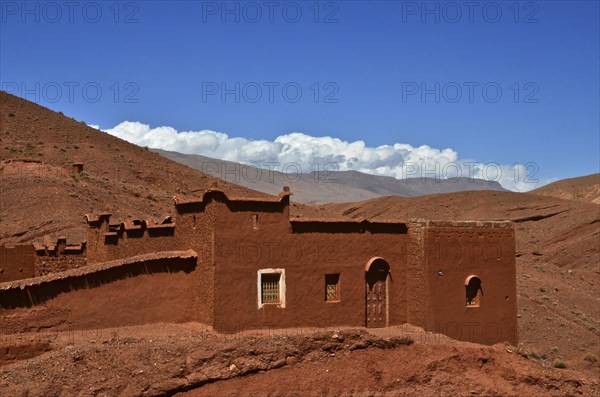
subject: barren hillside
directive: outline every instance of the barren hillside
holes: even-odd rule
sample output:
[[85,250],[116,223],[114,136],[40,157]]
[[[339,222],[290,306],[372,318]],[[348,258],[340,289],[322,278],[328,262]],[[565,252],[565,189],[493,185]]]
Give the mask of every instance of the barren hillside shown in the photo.
[[[110,211],[115,218],[138,217],[159,217],[165,214],[173,214],[172,198],[175,193],[188,194],[207,188],[218,179],[169,160],[162,156],[114,137],[60,114],[4,92],[0,91],[0,219],[0,243],[29,242],[45,234],[64,235],[75,242],[85,239],[84,213],[92,211]],[[219,186],[236,196],[251,196],[262,197],[266,194],[219,180]],[[83,163],[83,174],[72,173],[71,164],[75,162]]]
[[561,180],[547,185],[532,191],[531,193],[554,197],[585,202],[590,202],[600,204],[600,174],[599,173],[586,176]]

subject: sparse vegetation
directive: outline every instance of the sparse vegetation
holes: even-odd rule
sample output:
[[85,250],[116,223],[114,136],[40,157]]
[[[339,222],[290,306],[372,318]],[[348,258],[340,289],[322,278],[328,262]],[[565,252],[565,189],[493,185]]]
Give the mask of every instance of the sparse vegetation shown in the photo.
[[544,354],[541,354],[541,355],[535,352],[529,352],[527,355],[527,357],[531,360],[535,361],[539,361],[544,359],[546,358]]
[[589,353],[584,357],[584,360],[593,364],[597,362],[599,360],[593,354]]
[[414,383],[419,381],[419,379],[417,375],[413,374],[407,378],[405,382],[408,383]]
[[562,360],[560,359],[556,359],[553,364],[553,367],[556,368],[562,369],[567,368],[567,367],[566,363]]

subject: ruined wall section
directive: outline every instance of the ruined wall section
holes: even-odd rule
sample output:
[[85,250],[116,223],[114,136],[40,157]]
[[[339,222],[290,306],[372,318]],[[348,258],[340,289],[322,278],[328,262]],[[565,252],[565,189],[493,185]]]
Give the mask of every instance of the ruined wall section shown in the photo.
[[33,248],[35,252],[34,261],[34,277],[60,272],[81,267],[87,265],[86,254],[86,242],[74,243],[68,243],[66,237],[62,237],[52,240],[49,236],[45,236],[42,242],[37,242],[33,243]]
[[8,246],[0,245],[0,282],[5,282],[34,277],[34,251],[31,244],[20,244],[22,245]]
[[143,220],[130,220],[115,223],[111,223],[111,214],[104,213],[98,215],[86,214],[85,218],[88,223],[87,254],[87,263],[96,263],[119,259],[155,252],[189,249],[177,233],[176,224],[170,217],[166,217],[158,221],[153,219]]
[[[426,294],[425,298],[427,314],[426,330],[447,334],[453,338],[477,343],[490,344],[506,341],[516,345],[517,341],[516,270],[514,230],[510,222],[444,222],[428,221],[425,230],[425,264]],[[467,284],[472,277],[476,277],[482,282],[475,301],[467,303]]]

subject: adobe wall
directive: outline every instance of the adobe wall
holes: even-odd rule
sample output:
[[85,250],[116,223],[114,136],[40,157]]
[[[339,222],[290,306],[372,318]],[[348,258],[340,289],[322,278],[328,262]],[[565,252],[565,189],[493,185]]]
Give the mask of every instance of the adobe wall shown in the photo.
[[111,224],[111,214],[92,215],[87,213],[86,218],[88,223],[87,248],[87,257],[88,263],[99,263],[107,261],[126,258],[147,253],[174,250],[183,250],[189,248],[182,239],[178,238],[176,224],[171,222],[163,224],[156,224],[151,220],[133,220]]
[[213,324],[215,307],[214,302],[214,274],[215,266],[214,257],[215,237],[214,228],[216,215],[212,207],[206,207],[205,201],[176,204],[176,224],[179,232],[178,236],[182,245],[195,250],[198,254],[196,269],[193,276],[193,288],[189,290],[195,301],[198,321],[207,324]]
[[[14,271],[16,263],[30,263],[31,277],[50,262],[50,269],[60,268],[67,256],[77,259],[87,253],[87,266],[72,261],[65,272],[0,285],[0,316],[4,316],[2,325],[11,332],[23,332],[32,327],[52,327],[99,328],[161,321],[168,322],[200,321],[222,332],[236,332],[252,328],[366,326],[366,266],[373,258],[382,258],[390,267],[387,283],[387,326],[409,323],[462,340],[488,344],[506,341],[517,344],[515,241],[513,228],[509,222],[443,222],[416,220],[410,222],[325,219],[289,219],[289,188],[278,196],[266,199],[231,199],[217,189],[210,189],[200,198],[175,201],[175,219],[128,221],[111,225],[110,214],[86,215],[89,226],[87,244],[71,245],[68,256],[66,242],[35,247],[30,245],[12,249],[0,248]],[[258,272],[265,269],[285,269],[285,308],[274,304],[260,305]],[[483,281],[477,307],[466,304],[466,279],[475,275]],[[326,274],[339,274],[340,301],[328,303],[325,298],[325,278]],[[17,278],[13,271],[1,275]]]
[[[425,226],[425,288],[420,289],[424,302],[414,302],[426,306],[426,329],[448,335],[455,339],[485,344],[491,344],[506,341],[516,345],[518,339],[517,330],[516,276],[514,230],[509,222],[440,222],[428,221]],[[480,278],[482,290],[478,296],[479,306],[466,306],[466,280],[471,274]]]
[[65,237],[59,237],[58,239],[52,240],[49,236],[45,236],[44,243],[37,242],[32,245],[35,252],[34,259],[34,277],[60,272],[81,267],[87,265],[86,252],[86,242],[75,244],[67,242]]
[[407,307],[407,322],[414,325],[424,328],[426,327],[427,307],[423,303],[426,286],[425,279],[425,269],[424,265],[425,259],[425,224],[423,220],[414,220],[408,223],[408,241],[406,253],[407,255],[407,277],[406,281],[407,285],[406,289],[408,306]]
[[31,244],[23,244],[10,247],[2,245],[0,247],[0,282],[5,282],[34,277],[34,251]]
[[166,216],[162,221],[148,220],[128,220],[124,222],[112,223],[110,219],[112,215],[107,213],[96,215],[87,213],[86,218],[89,225],[87,243],[87,263],[100,263],[106,261],[126,258],[149,253],[173,250],[186,250],[192,248],[198,253],[197,268],[193,276],[193,287],[189,289],[189,295],[194,299],[196,307],[196,319],[204,323],[212,324],[214,317],[214,274],[214,263],[213,259],[214,241],[214,211],[205,208],[205,197],[201,199],[175,203],[176,212],[174,220]]
[[63,255],[65,254],[55,256],[47,255],[37,255],[36,253],[34,260],[34,277],[37,277],[49,274],[65,271],[71,269],[78,268],[86,265],[86,259],[85,255]]
[[[281,202],[255,203],[233,202],[216,199],[211,203],[216,212],[215,239],[215,301],[218,308],[215,312],[214,329],[225,332],[234,332],[246,329],[272,327],[334,326],[338,325],[365,326],[365,267],[371,258],[380,257],[386,260],[391,270],[388,285],[389,313],[389,325],[405,323],[407,319],[406,282],[406,228],[404,224],[387,225],[353,222],[290,221],[287,214],[289,197],[282,197]],[[258,308],[258,270],[266,268],[285,268],[285,308],[269,305]],[[340,273],[340,302],[325,302],[325,274]],[[253,215],[258,215],[258,227],[254,227]]]
[[159,322],[181,322],[198,321],[196,302],[193,296],[196,255],[194,251],[188,251],[131,258],[125,261],[116,261],[90,266],[84,269],[75,269],[64,273],[9,283],[0,284],[0,303],[1,333],[14,333],[44,330],[87,329],[103,328]]

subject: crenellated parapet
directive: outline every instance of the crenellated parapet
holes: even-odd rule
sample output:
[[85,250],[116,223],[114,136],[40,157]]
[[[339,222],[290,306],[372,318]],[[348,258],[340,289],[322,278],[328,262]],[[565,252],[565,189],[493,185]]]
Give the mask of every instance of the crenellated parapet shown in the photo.
[[[137,255],[165,249],[168,245],[163,238],[174,239],[176,225],[172,217],[167,215],[157,219],[152,218],[144,219],[129,219],[122,221],[112,222],[110,213],[104,213],[96,214],[88,213],[84,217],[88,225],[88,260],[93,263],[101,261],[118,259],[133,255]],[[156,238],[162,242],[155,242]]]
[[85,255],[86,240],[78,243],[68,242],[66,236],[60,236],[56,239],[46,234],[41,241],[36,241],[32,244],[37,257],[49,256],[70,255]]

